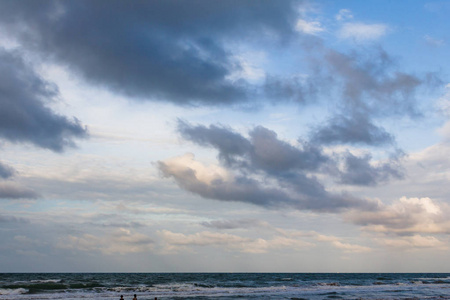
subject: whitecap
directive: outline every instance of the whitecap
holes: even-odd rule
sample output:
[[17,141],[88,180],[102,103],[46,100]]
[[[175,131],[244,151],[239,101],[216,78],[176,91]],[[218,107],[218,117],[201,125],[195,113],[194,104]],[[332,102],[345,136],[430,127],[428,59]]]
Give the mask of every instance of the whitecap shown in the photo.
[[15,295],[24,294],[28,293],[28,290],[23,288],[20,288],[16,289],[0,289],[0,295]]

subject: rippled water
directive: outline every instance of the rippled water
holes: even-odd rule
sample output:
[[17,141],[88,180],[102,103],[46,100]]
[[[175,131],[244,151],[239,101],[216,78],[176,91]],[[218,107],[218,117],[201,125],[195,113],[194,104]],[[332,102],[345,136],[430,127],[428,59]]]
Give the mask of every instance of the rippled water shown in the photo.
[[0,299],[119,299],[121,294],[126,299],[132,299],[133,294],[137,294],[138,299],[201,299],[352,299],[450,299],[450,274],[425,273],[405,274],[384,273],[380,274],[366,274],[282,273],[98,273],[76,273],[10,274],[2,273],[0,277]]

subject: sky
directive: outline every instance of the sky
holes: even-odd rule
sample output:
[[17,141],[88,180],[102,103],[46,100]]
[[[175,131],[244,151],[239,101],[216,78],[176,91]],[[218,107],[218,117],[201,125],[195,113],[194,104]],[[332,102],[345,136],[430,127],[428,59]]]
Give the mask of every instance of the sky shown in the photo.
[[450,1],[349,1],[234,0],[96,1],[2,0],[0,10],[0,272],[447,272],[450,267],[450,159],[450,58]]

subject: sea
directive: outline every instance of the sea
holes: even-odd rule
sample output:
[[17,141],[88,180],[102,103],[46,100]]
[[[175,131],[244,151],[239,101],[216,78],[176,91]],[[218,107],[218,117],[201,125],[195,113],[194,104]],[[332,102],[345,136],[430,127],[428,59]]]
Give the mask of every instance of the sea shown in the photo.
[[131,300],[136,293],[138,300],[171,299],[285,299],[297,300],[302,299],[450,299],[450,273],[293,273],[0,273],[0,299],[119,299],[122,294],[125,300]]

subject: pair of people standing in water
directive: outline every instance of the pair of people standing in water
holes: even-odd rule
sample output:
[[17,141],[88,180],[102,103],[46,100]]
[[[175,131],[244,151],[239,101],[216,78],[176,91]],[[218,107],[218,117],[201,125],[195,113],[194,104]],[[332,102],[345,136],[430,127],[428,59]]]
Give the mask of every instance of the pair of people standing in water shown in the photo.
[[[136,294],[134,294],[134,298],[131,300],[137,300],[137,298]],[[121,295],[120,298],[120,300],[124,300],[123,295]],[[157,300],[157,297],[155,297],[155,300]]]
[[[137,298],[136,294],[134,294],[134,298],[131,300],[137,300]],[[120,298],[120,300],[124,300],[123,295],[121,295]],[[156,299],[156,298],[155,297],[155,299]]]

